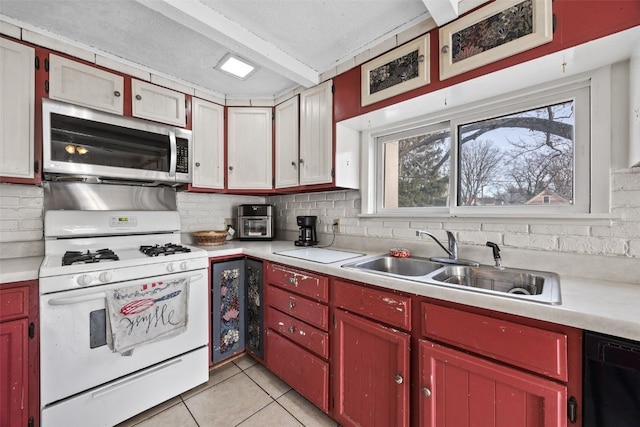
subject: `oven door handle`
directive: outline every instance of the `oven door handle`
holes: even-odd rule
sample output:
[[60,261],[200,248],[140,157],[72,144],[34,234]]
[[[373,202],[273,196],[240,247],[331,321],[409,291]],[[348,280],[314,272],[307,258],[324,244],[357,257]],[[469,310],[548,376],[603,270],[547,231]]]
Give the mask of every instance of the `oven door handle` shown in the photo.
[[[88,301],[106,298],[106,292],[98,292],[100,293],[95,293],[73,297],[54,298],[48,301],[48,304],[54,306],[69,305]],[[188,277],[192,281],[199,280],[203,278],[203,274],[199,274]]]
[[59,298],[55,298],[48,301],[48,304],[53,306],[68,305],[89,301],[99,299],[106,299],[106,293],[100,292],[101,293],[96,293],[74,297]]

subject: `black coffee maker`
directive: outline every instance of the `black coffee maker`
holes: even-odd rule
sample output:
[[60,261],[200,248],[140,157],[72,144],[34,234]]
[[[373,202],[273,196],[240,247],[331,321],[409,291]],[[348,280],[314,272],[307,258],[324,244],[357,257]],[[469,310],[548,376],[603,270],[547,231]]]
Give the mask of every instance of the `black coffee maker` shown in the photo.
[[316,224],[317,218],[316,216],[297,216],[297,224],[300,228],[299,231],[299,237],[297,241],[295,241],[295,246],[313,246],[317,244]]

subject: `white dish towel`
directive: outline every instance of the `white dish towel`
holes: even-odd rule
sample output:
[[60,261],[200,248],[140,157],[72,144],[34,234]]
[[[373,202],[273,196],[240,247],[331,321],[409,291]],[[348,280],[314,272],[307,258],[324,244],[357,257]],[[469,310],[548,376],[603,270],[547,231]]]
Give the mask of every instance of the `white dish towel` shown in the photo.
[[152,343],[178,335],[186,331],[188,319],[188,291],[189,277],[183,277],[165,281],[149,283],[115,289],[106,293],[107,311],[108,316],[107,329],[107,339],[109,346],[113,351],[126,355],[130,355],[132,350],[140,345]]

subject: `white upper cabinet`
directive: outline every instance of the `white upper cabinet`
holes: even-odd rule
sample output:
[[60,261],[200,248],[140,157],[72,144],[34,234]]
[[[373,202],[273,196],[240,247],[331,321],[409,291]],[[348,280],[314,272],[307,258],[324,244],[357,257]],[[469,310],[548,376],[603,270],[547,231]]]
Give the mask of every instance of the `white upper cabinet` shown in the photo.
[[49,93],[50,98],[120,115],[123,115],[123,98],[124,80],[122,76],[110,73],[103,70],[50,54]]
[[281,188],[295,187],[299,185],[299,114],[299,98],[296,96],[275,107],[275,154],[276,158],[275,165],[275,188]]
[[334,83],[330,80],[319,85],[302,92],[300,96],[300,130],[299,181],[300,185],[306,185],[330,183],[333,181],[332,173],[333,163],[333,97],[332,88]]
[[30,47],[4,39],[0,38],[0,176],[29,179],[34,179],[34,122],[35,50]]
[[185,127],[186,123],[185,106],[185,94],[151,84],[140,80],[132,79],[132,116],[141,118],[174,125],[181,127]]
[[220,105],[199,99],[193,97],[192,108],[192,129],[193,143],[192,168],[192,183],[193,187],[216,189],[224,189],[224,107]]
[[271,108],[255,108],[231,107],[227,109],[228,142],[227,153],[228,166],[227,175],[228,189],[257,190],[272,189],[273,174],[272,169],[272,131],[273,127],[272,120],[273,114]]

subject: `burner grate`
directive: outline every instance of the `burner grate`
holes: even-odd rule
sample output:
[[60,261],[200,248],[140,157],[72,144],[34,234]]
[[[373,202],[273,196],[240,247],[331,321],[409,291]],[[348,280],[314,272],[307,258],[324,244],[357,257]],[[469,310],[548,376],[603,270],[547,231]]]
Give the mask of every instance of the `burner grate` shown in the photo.
[[101,249],[94,252],[87,250],[86,252],[74,251],[68,251],[63,255],[62,262],[62,266],[72,265],[76,263],[95,263],[108,260],[113,261],[119,260],[119,257],[112,250],[108,249]]
[[164,245],[155,245],[151,246],[147,245],[140,246],[140,252],[148,256],[154,257],[161,255],[170,255],[180,253],[186,253],[191,252],[191,249],[178,244],[168,243]]

